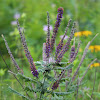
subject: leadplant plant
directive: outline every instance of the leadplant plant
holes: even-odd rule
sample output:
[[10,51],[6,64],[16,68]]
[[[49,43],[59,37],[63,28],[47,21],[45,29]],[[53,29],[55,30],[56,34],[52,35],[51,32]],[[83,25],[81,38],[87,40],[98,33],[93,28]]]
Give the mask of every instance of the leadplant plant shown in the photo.
[[[69,21],[64,34],[62,38],[57,45],[56,47],[55,44],[56,37],[58,33],[58,29],[60,25],[64,9],[60,7],[59,9],[58,7],[58,12],[54,28],[53,30],[52,37],[50,37],[50,25],[49,14],[47,11],[47,17],[48,29],[47,34],[46,41],[47,42],[43,43],[43,60],[35,62],[34,62],[32,57],[28,49],[28,48],[24,34],[25,33],[21,31],[20,25],[18,19],[17,20],[17,24],[21,40],[25,54],[30,65],[30,73],[32,73],[33,77],[34,78],[27,77],[24,73],[22,69],[18,65],[13,56],[11,52],[7,42],[3,35],[2,36],[9,54],[15,66],[18,73],[15,73],[9,69],[9,72],[14,75],[14,76],[20,84],[23,90],[26,94],[22,94],[18,92],[10,87],[9,88],[12,92],[17,94],[17,95],[21,96],[25,99],[32,100],[46,100],[50,99],[50,100],[55,98],[55,100],[57,96],[62,99],[68,99],[67,96],[77,92],[77,94],[76,96],[78,96],[78,92],[79,87],[83,84],[82,81],[88,70],[91,65],[96,59],[91,62],[87,68],[87,69],[82,78],[78,78],[77,76],[80,68],[86,56],[86,54],[91,43],[94,39],[97,35],[93,38],[93,40],[89,41],[85,49],[84,50],[81,60],[79,60],[79,64],[76,70],[76,71],[73,72],[73,68],[74,67],[75,67],[73,63],[76,58],[76,55],[77,57],[81,42],[79,40],[77,46],[75,44],[75,38],[72,44],[72,40],[76,29],[75,28],[75,22],[73,22],[73,23],[70,35],[66,43],[64,45],[64,39],[66,35],[71,22],[71,18]],[[69,56],[67,60],[68,61],[62,62],[62,60],[63,58],[65,53]],[[24,81],[24,84],[23,84],[18,80],[20,79]],[[70,54],[69,52],[70,49]],[[73,73],[73,75],[71,74]],[[26,83],[28,84],[25,84]]]

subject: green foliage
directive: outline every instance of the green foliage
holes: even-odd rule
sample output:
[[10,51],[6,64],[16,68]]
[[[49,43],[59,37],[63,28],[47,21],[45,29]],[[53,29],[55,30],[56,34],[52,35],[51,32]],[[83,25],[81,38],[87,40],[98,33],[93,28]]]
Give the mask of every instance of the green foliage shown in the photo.
[[53,69],[55,70],[67,70],[72,68],[73,66],[73,64],[69,64],[68,66],[64,67],[57,67]]
[[20,73],[18,73],[17,76],[21,78],[20,79],[26,82],[32,82],[37,83],[39,82],[35,79],[31,79],[30,77],[27,77],[23,75]]
[[16,94],[22,97],[27,100],[29,100],[27,97],[22,94],[21,94],[15,90],[10,87],[9,88],[9,89],[11,92]]
[[73,93],[75,91],[71,92],[53,92],[57,95],[61,95],[59,96],[64,95],[65,95]]
[[5,73],[6,69],[2,70],[4,69],[0,69],[0,76],[3,76]]

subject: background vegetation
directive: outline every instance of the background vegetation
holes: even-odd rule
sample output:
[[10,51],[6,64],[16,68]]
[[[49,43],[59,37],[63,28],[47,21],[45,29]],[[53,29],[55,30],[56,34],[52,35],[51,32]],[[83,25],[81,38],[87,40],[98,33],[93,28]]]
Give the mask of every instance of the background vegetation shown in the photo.
[[[0,49],[5,60],[9,67],[15,72],[16,72],[15,68],[11,61],[8,53],[1,35],[2,33],[5,36],[9,46],[16,60],[21,68],[23,68],[25,74],[28,76],[30,75],[30,70],[28,62],[24,54],[24,52],[21,43],[19,34],[17,28],[16,22],[14,23],[16,20],[14,16],[17,14],[21,15],[20,16],[19,20],[23,31],[24,28],[25,32],[25,35],[29,50],[34,60],[34,61],[41,60],[42,58],[42,45],[45,41],[46,35],[46,31],[43,30],[45,24],[46,25],[47,23],[47,11],[49,12],[50,18],[50,24],[53,28],[55,23],[57,12],[58,7],[63,7],[64,9],[63,19],[61,23],[57,37],[57,43],[60,38],[60,36],[64,34],[65,29],[67,25],[68,20],[71,18],[72,20],[77,22],[77,31],[87,31],[87,30],[92,32],[92,35],[77,37],[75,38],[78,38],[82,41],[79,55],[75,61],[74,64],[75,62],[76,67],[86,45],[95,35],[96,34],[100,32],[100,24],[99,20],[100,12],[100,1],[98,0],[47,0],[0,0]],[[8,86],[10,86],[15,89],[19,91],[23,91],[19,85],[11,74],[8,73],[8,70],[2,59],[0,54],[0,100],[22,100],[22,98],[16,95],[9,92]],[[94,98],[95,100],[99,100],[100,98],[100,74],[99,76],[100,69],[100,65],[98,68],[94,68],[94,67],[90,70],[89,71],[85,77],[84,81],[86,82],[83,86],[81,90],[80,92],[79,90],[79,95],[78,100],[82,99],[82,95],[85,95],[84,96],[83,100],[87,100],[89,99],[92,92],[95,69],[97,70],[96,75],[96,80],[94,94]],[[96,62],[100,63],[100,51],[96,52],[92,52],[89,50],[86,58],[83,65],[81,67],[80,71],[81,75],[87,67],[90,62],[95,58],[99,60]],[[100,34],[93,42],[91,45],[100,45]],[[71,100],[74,100],[74,96],[73,94],[73,99]],[[67,54],[68,53],[66,53],[65,58]],[[52,30],[51,33],[52,35]],[[69,36],[69,31],[68,34]]]

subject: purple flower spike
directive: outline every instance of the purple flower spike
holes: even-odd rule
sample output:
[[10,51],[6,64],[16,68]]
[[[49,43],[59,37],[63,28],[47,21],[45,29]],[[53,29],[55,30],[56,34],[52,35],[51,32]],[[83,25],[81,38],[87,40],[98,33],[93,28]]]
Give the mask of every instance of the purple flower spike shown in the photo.
[[48,26],[47,30],[48,30],[47,34],[46,43],[46,52],[45,50],[46,54],[46,58],[49,58],[50,50],[50,27],[49,23],[50,23],[49,17],[49,13],[47,11],[47,17],[48,21],[46,22],[48,22]]
[[73,45],[71,49],[70,58],[70,59],[73,58],[73,57],[75,53],[75,45]]
[[61,40],[58,45],[56,49],[55,57],[57,57],[57,56],[62,49],[63,45],[63,40],[68,38],[68,36],[66,34],[68,29],[71,22],[71,19],[70,19],[66,28],[65,33],[64,35],[60,36]]
[[38,78],[38,74],[39,75],[37,70],[35,69],[37,68],[32,68],[31,66],[31,71],[33,75],[34,76]]
[[74,30],[75,24],[74,22],[73,24],[70,36],[68,40],[64,46],[63,47],[59,54],[58,53],[56,63],[59,63],[62,59],[62,58],[66,51],[67,52],[68,51],[70,44],[71,41],[74,34],[75,28]]
[[58,88],[59,84],[59,82],[57,81],[53,84],[52,89],[53,90],[54,90]]
[[57,58],[58,53],[59,53],[63,46],[63,42],[60,41],[56,49],[55,55]]
[[[70,60],[74,57],[75,51],[75,46],[74,44],[71,48],[70,59]],[[72,69],[71,67],[68,71],[67,76],[70,77],[70,73],[72,73]]]
[[75,59],[78,53],[80,47],[80,43],[79,41],[77,49],[72,58],[71,57],[69,62],[71,62],[72,63]]
[[61,20],[63,12],[63,8],[59,7],[61,8],[58,8],[58,14],[56,19],[57,19],[56,23],[55,24],[54,31],[53,29],[53,34],[51,40],[51,51],[49,52],[52,52],[54,46],[56,35],[58,31],[58,28],[60,25]]
[[50,43],[46,43],[46,53],[47,59],[49,57],[50,49]]

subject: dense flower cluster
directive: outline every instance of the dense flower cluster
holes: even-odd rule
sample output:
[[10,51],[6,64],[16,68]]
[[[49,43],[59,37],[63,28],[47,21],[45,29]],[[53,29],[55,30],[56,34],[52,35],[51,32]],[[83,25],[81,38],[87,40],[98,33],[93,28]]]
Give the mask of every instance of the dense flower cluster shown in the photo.
[[76,32],[74,35],[75,37],[80,36],[87,36],[92,34],[92,32],[90,31],[79,31],[81,32]]
[[89,48],[91,51],[91,52],[95,51],[96,52],[100,51],[100,45],[93,45],[95,46],[91,45],[90,44]]

